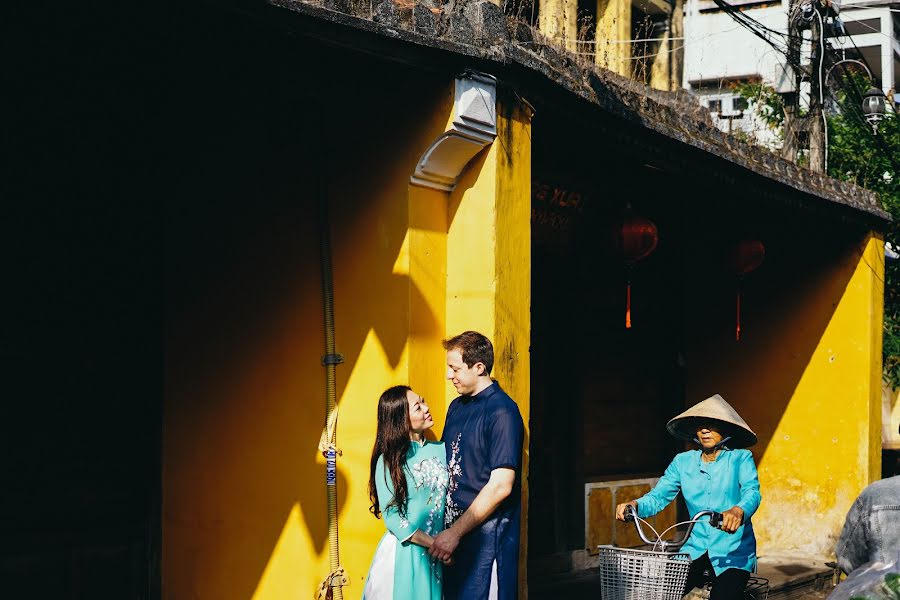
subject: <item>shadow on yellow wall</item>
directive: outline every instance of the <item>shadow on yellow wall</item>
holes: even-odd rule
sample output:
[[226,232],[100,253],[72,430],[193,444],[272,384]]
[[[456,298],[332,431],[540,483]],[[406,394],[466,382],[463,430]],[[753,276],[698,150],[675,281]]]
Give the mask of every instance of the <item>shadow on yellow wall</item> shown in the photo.
[[877,238],[836,232],[821,237],[800,235],[793,239],[773,243],[762,270],[743,283],[743,339],[737,343],[726,323],[734,320],[734,294],[722,293],[735,285],[712,285],[708,296],[693,304],[690,323],[697,335],[692,335],[687,362],[688,403],[694,403],[714,393],[721,393],[743,416],[760,437],[753,451],[758,464],[764,500],[755,522],[762,551],[796,551],[828,555],[850,502],[875,475],[870,452],[873,392],[878,389],[880,359],[880,301],[877,266]]
[[[417,98],[415,105],[397,105],[390,96],[366,95],[367,111],[358,110],[359,89],[383,80],[385,74],[370,65],[358,65],[368,75],[349,81],[331,81],[338,101],[328,104],[294,91],[289,103],[248,110],[225,131],[212,127],[179,192],[191,202],[170,205],[167,213],[166,382],[163,471],[163,594],[172,598],[262,598],[307,597],[328,572],[327,523],[324,463],[316,448],[324,421],[323,325],[315,202],[322,185],[328,197],[333,247],[337,349],[346,361],[337,368],[339,405],[338,444],[342,450],[337,479],[343,562],[353,580],[344,597],[357,598],[382,524],[370,515],[366,488],[378,397],[385,387],[409,381],[410,306],[416,307],[415,334],[438,341],[444,336],[443,309],[409,277],[408,250],[410,232],[408,181],[420,152],[445,124],[451,101],[447,79],[431,80],[393,73],[400,96]],[[443,362],[427,375],[416,375],[434,389],[442,389]],[[435,396],[431,409],[441,417],[447,407]],[[260,103],[248,90],[243,101]]]

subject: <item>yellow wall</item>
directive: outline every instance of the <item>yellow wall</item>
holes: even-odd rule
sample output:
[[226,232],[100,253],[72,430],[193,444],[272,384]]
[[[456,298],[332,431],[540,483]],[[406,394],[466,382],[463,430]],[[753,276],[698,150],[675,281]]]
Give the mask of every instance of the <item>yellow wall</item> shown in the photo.
[[597,64],[626,77],[632,77],[631,44],[621,42],[631,39],[631,0],[598,0],[597,7],[597,21],[595,39],[597,40],[595,60]]
[[[526,426],[525,451],[523,474],[527,473],[530,376],[531,218],[530,192],[531,180],[530,109],[516,101],[498,102],[497,140],[474,159],[449,198],[450,223],[447,238],[447,336],[471,329],[477,330],[488,336],[494,344],[495,364],[492,375],[517,403]],[[523,476],[522,541],[520,548],[520,590],[525,593],[527,545],[527,481]],[[448,403],[455,395],[454,388],[445,386]]]
[[662,39],[653,51],[657,55],[651,59],[651,65],[649,85],[654,88],[663,90],[674,91],[681,88],[682,82],[684,56],[683,45],[683,28],[684,0],[676,0],[672,10],[669,29],[661,34]]
[[[320,559],[325,544],[324,491],[318,487],[324,476],[313,451],[324,415],[323,370],[319,365],[323,339],[314,216],[308,199],[298,203],[292,188],[302,186],[310,170],[294,169],[288,181],[275,184],[275,176],[288,165],[277,160],[270,170],[248,152],[241,156],[248,164],[202,175],[195,200],[189,205],[174,207],[167,216],[166,343],[162,491],[163,532],[162,580],[163,598],[249,598],[260,592],[270,596],[307,595],[313,579],[328,564]],[[210,177],[225,181],[216,194],[208,189]],[[279,579],[278,573],[290,570],[300,576]]]
[[[331,150],[298,133],[299,143],[279,150],[275,168],[246,166],[227,199],[210,197],[196,214],[170,213],[169,253],[174,276],[168,277],[166,390],[163,461],[163,593],[165,598],[309,598],[328,570],[325,468],[317,446],[324,419],[323,331],[314,202],[315,182],[326,171],[334,260],[336,344],[346,361],[338,367],[338,501],[341,562],[352,580],[343,597],[359,599],[371,557],[385,525],[370,515],[367,485],[378,395],[388,386],[408,382],[428,399],[436,418],[435,434],[439,437],[452,388],[444,379],[443,337],[467,329],[481,329],[495,341],[498,359],[495,374],[518,402],[527,424],[530,264],[530,168],[529,123],[518,107],[507,109],[498,126],[505,149],[497,141],[468,167],[459,193],[454,196],[408,185],[417,159],[450,119],[453,98],[450,78],[415,80],[404,75],[405,94],[417,102],[403,105],[375,98],[364,115],[334,105],[334,113],[315,116],[334,125]],[[249,145],[244,159],[250,163],[259,146]],[[223,238],[211,251],[207,239]]]
[[577,21],[578,13],[578,0],[541,0],[538,15],[538,27],[541,32],[560,46],[572,51],[577,50],[578,25]]
[[[822,253],[817,264],[815,252],[789,265],[788,277],[773,289],[771,303],[754,311],[752,302],[761,302],[762,294],[753,295],[749,277],[746,301],[749,322],[745,320],[744,338],[739,344],[726,338],[697,339],[688,358],[688,397],[693,403],[717,392],[722,394],[760,435],[760,442],[753,449],[759,469],[763,502],[754,520],[761,554],[793,551],[828,556],[851,503],[863,487],[880,476],[881,334],[883,296],[883,244],[879,235],[868,235],[861,243],[850,243],[833,257],[827,249],[830,239],[817,246]],[[790,256],[766,259],[790,261]]]

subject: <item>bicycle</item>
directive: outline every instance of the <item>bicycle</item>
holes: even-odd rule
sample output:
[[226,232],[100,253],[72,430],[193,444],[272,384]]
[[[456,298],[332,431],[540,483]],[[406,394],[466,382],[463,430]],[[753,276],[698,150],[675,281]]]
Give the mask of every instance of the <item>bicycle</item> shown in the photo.
[[[687,541],[696,523],[707,516],[712,527],[721,527],[722,513],[708,510],[697,513],[691,520],[676,524],[659,533],[648,523],[636,515],[633,507],[627,506],[625,519],[634,523],[639,536],[645,543],[652,546],[653,550],[643,550],[619,548],[608,545],[599,546],[601,593],[603,600],[708,600],[712,581],[712,573],[704,573],[704,587],[684,593],[691,562],[689,554],[677,552]],[[752,575],[744,591],[745,600],[766,600],[768,596],[768,580]],[[682,525],[687,525],[684,535],[677,541],[669,541],[662,539],[665,534]],[[649,539],[641,527],[641,522],[647,525],[656,536],[656,540]]]

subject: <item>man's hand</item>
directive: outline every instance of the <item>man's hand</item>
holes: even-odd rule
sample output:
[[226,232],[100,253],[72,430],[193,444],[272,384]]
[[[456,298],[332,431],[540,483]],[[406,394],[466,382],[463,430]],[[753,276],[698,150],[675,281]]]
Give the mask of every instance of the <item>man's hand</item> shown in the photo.
[[436,559],[446,562],[456,550],[461,538],[483,523],[511,493],[515,480],[515,471],[510,468],[501,467],[492,470],[489,480],[478,494],[469,507],[454,523],[449,529],[443,531],[436,536],[429,550],[430,555]]
[[616,509],[616,519],[620,521],[625,521],[625,511],[627,506],[632,506],[635,510],[635,514],[637,511],[637,502],[633,500],[628,502],[619,504]]
[[737,506],[735,506],[722,513],[723,517],[721,528],[724,531],[728,533],[733,533],[742,525],[744,514],[744,510]]
[[459,544],[460,539],[451,528],[443,531],[437,534],[434,539],[429,550],[429,554],[436,559],[440,560],[446,564],[450,560],[453,553]]

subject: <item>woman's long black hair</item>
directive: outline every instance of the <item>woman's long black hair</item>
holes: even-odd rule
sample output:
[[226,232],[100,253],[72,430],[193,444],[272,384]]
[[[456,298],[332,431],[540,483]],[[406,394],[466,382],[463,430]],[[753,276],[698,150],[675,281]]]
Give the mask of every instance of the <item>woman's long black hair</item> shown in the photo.
[[387,506],[396,506],[401,516],[405,517],[408,491],[404,470],[410,443],[409,407],[407,393],[411,388],[405,385],[398,385],[388,389],[380,396],[377,412],[377,429],[376,438],[371,457],[369,487],[369,496],[372,502],[370,511],[379,519],[381,512],[376,484],[376,468],[379,455],[384,457],[385,474],[389,474],[395,494]]

